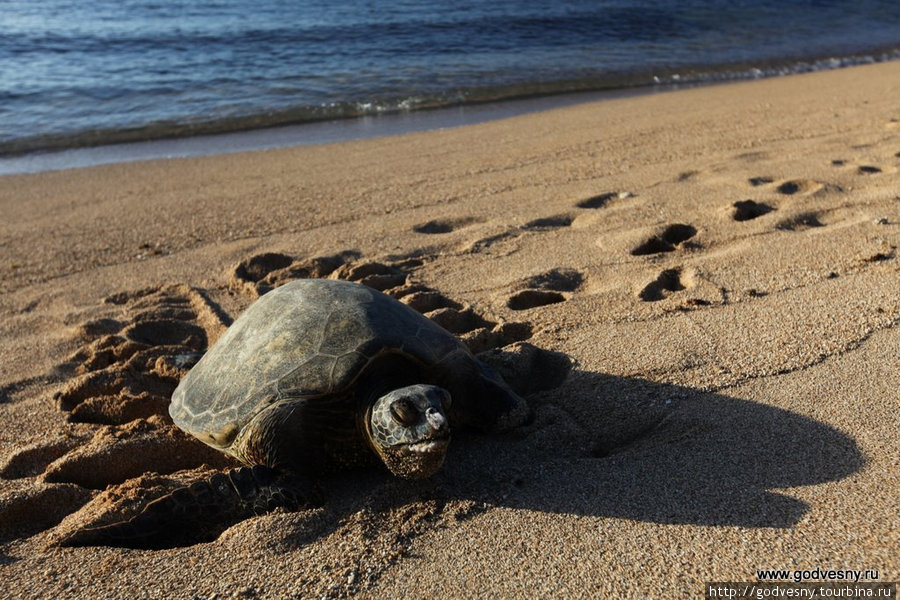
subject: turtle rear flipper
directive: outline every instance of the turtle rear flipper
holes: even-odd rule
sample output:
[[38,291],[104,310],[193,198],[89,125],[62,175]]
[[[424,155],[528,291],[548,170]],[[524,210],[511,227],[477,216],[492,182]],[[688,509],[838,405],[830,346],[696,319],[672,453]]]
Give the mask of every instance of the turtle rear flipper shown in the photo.
[[316,504],[311,496],[303,495],[290,479],[265,466],[236,468],[226,473],[217,473],[207,480],[195,482],[188,486],[179,488],[147,504],[142,511],[129,520],[98,527],[81,529],[59,541],[58,546],[92,546],[99,545],[138,548],[167,548],[214,540],[227,527],[245,518],[266,513],[276,509],[296,510]]

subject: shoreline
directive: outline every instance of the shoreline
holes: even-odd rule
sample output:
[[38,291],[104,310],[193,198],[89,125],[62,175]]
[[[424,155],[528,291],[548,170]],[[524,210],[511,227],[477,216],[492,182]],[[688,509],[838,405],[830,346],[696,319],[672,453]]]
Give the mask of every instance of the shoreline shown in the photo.
[[[599,89],[574,90],[550,93],[534,93],[502,99],[476,101],[410,110],[395,109],[381,113],[334,119],[322,119],[303,122],[239,127],[232,131],[215,131],[215,124],[197,125],[197,132],[138,139],[129,138],[148,135],[144,130],[113,132],[106,134],[121,137],[121,141],[93,143],[68,147],[61,141],[52,146],[0,154],[0,176],[87,167],[97,165],[165,158],[184,158],[342,142],[457,127],[575,105],[618,98],[674,92],[679,90],[850,68],[899,60],[900,48],[886,47],[861,54],[776,61],[757,67],[747,64],[729,64],[705,72],[701,78],[672,74],[654,83]],[[188,132],[196,126],[186,125],[180,128]],[[249,123],[259,118],[248,117],[243,119]]]
[[[468,126],[328,144],[0,176],[0,567],[7,585],[22,597],[424,598],[435,593],[467,598],[696,597],[708,582],[755,582],[758,569],[874,569],[885,582],[900,577],[898,502],[900,347],[900,108],[900,61],[583,103]],[[378,284],[452,330],[474,349],[505,349],[512,336],[571,357],[577,364],[561,387],[526,393],[535,419],[516,431],[491,436],[457,427],[444,468],[432,479],[408,483],[372,469],[326,477],[324,507],[246,518],[207,538],[161,549],[61,548],[55,542],[94,525],[126,518],[156,494],[234,465],[178,431],[167,414],[169,395],[180,376],[178,358],[207,346],[269,286],[316,272],[328,262],[332,277]]]
[[37,150],[22,154],[0,155],[0,176],[72,169],[110,164],[160,159],[201,157],[345,142],[431,131],[459,127],[586,103],[673,91],[709,83],[578,92],[461,105],[288,125],[280,125],[230,132],[145,140],[43,151]]

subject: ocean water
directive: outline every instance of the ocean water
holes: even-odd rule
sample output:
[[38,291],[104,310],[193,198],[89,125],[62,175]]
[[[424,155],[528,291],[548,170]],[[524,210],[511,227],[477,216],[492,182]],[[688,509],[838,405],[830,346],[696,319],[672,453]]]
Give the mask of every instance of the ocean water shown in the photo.
[[0,155],[167,137],[187,136],[470,104],[531,96],[758,77],[900,58],[900,3],[896,0],[593,0],[491,0],[419,1],[329,0],[0,0]]

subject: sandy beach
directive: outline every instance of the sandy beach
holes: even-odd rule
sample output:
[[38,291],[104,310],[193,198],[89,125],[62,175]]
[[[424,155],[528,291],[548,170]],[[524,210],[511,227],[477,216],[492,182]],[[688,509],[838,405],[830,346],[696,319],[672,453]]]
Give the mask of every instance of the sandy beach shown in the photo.
[[[699,598],[706,582],[757,581],[757,570],[871,569],[885,582],[900,579],[900,453],[897,442],[900,419],[900,61],[597,102],[458,128],[328,145],[0,177],[0,574],[4,598]],[[167,412],[168,396],[185,370],[171,362],[180,353],[204,350],[259,294],[300,275],[359,280],[409,300],[410,289],[431,294],[423,310],[481,352],[520,340],[570,356],[575,365],[563,385],[527,395],[536,418],[519,430],[494,437],[456,431],[445,468],[433,479],[409,483],[375,470],[334,475],[322,508],[254,517],[230,526],[216,540],[160,550],[57,546],[74,531],[128,517],[173,486],[235,465],[175,428]]]

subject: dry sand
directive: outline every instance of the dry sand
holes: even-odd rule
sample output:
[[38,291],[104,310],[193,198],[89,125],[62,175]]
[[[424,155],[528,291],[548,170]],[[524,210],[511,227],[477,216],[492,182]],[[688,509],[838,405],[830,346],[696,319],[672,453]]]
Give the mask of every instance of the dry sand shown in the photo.
[[[593,103],[456,129],[332,145],[193,159],[167,160],[0,178],[0,583],[7,598],[111,597],[624,598],[702,598],[704,581],[754,581],[757,569],[878,569],[882,582],[900,579],[897,435],[900,423],[900,62]],[[323,509],[256,517],[234,525],[212,542],[165,550],[55,547],[61,536],[130,511],[147,495],[226,463],[174,429],[165,411],[168,394],[182,373],[171,356],[207,345],[264,289],[313,266],[310,258],[342,254],[341,277],[360,279],[382,263],[380,284],[422,285],[461,307],[435,315],[481,349],[526,336],[532,344],[569,354],[578,364],[562,387],[530,395],[537,419],[519,432],[492,438],[459,432],[445,469],[432,480],[411,485],[375,471],[334,477]]]

